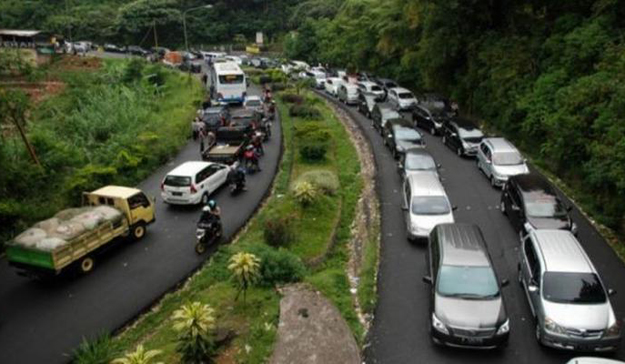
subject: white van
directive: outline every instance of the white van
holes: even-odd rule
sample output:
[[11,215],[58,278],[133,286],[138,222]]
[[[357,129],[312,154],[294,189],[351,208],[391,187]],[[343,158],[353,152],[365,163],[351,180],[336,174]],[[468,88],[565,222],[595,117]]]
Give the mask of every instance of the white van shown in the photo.
[[210,68],[210,72],[208,85],[210,92],[211,99],[221,102],[230,103],[243,103],[247,93],[247,84],[245,74],[237,64],[233,62],[220,62],[212,64]]
[[185,205],[192,204],[206,204],[209,200],[209,196],[226,182],[230,167],[224,164],[198,161],[192,161],[190,162],[185,162],[168,173],[161,183],[161,196],[165,203]]
[[405,217],[408,240],[414,240],[427,238],[434,227],[439,224],[446,223],[454,223],[453,210],[456,210],[451,205],[444,189],[440,181],[436,175],[432,173],[420,173],[407,176],[404,181],[403,190],[404,204],[402,208],[405,213]]

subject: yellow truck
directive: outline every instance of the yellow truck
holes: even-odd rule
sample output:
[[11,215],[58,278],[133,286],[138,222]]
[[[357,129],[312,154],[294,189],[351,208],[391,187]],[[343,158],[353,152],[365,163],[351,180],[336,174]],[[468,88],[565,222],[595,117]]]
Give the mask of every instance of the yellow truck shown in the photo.
[[80,272],[87,273],[93,270],[97,253],[117,238],[130,238],[137,241],[144,237],[147,226],[155,221],[154,199],[148,197],[139,189],[117,186],[107,186],[83,195],[83,207],[63,210],[50,219],[39,222],[7,243],[6,254],[9,263],[17,269],[20,275],[41,277],[55,275],[70,267],[77,267]]

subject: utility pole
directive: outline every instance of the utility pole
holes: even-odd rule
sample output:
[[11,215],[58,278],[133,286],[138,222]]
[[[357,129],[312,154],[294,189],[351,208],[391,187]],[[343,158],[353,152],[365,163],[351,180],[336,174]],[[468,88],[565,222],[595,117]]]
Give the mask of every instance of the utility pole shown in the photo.
[[158,40],[156,26],[155,20],[153,20],[153,24],[154,38],[155,47],[158,47]]

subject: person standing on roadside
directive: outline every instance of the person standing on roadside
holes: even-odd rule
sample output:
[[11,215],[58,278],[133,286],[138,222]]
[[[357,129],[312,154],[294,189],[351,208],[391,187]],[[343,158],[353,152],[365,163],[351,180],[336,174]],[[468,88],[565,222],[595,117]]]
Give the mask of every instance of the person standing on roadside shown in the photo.
[[196,117],[192,122],[191,124],[192,128],[192,133],[193,139],[195,142],[198,138],[199,134],[199,130],[200,126],[199,117]]

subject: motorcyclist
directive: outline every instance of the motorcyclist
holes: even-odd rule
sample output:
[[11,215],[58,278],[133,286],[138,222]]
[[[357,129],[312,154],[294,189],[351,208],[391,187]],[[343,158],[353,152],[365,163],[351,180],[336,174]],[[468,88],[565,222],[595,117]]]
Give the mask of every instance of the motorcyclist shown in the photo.
[[207,204],[203,207],[202,212],[200,219],[200,223],[211,224],[209,223],[216,222],[220,223],[220,209],[214,200],[209,200]]
[[234,190],[239,190],[246,191],[245,182],[245,171],[242,165],[240,164],[232,168],[227,177],[230,184],[234,186]]

